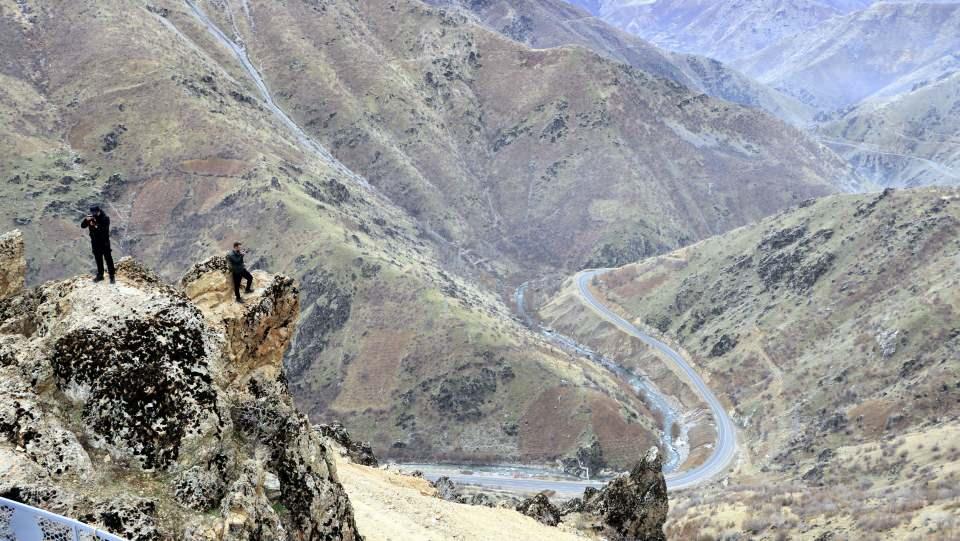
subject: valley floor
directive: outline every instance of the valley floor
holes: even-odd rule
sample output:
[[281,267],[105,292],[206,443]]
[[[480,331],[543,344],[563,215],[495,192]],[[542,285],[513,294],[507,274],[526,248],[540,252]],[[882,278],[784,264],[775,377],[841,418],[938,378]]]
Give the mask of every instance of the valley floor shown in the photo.
[[368,541],[475,540],[528,541],[543,540],[558,541],[592,539],[585,534],[563,524],[555,528],[544,525],[511,509],[467,505],[444,501],[434,496],[435,490],[427,480],[351,463],[341,458],[337,463],[338,475],[350,498],[359,530]]

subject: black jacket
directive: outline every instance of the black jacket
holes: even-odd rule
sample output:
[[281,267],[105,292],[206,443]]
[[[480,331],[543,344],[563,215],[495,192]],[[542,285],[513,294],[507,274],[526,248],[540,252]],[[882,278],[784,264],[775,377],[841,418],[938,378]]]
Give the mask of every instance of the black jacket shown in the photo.
[[81,223],[81,227],[88,229],[92,245],[95,250],[101,250],[110,251],[110,219],[102,210],[99,215],[91,219],[85,218]]
[[237,274],[245,270],[244,254],[236,251],[237,250],[232,250],[227,253],[226,258],[231,272]]

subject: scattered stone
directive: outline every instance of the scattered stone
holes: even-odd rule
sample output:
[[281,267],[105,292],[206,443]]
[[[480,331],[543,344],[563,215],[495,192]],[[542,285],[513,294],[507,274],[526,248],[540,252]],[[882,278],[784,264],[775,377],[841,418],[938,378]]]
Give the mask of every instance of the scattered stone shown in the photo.
[[560,511],[550,502],[548,496],[542,492],[521,502],[516,508],[517,511],[536,520],[541,523],[550,526],[556,526],[560,521]]
[[576,497],[561,504],[558,508],[559,516],[564,517],[569,514],[584,512],[584,502],[582,498]]
[[887,359],[893,356],[897,350],[897,340],[899,332],[897,329],[893,329],[889,330],[879,329],[875,335],[874,338],[879,347],[882,358]]
[[441,476],[435,481],[431,482],[431,484],[437,491],[436,497],[448,501],[459,502],[461,497],[458,486],[447,476]]
[[723,334],[720,338],[712,347],[709,354],[712,357],[719,357],[724,355],[735,348],[738,342],[738,338]]
[[790,245],[796,242],[806,234],[808,228],[804,225],[801,225],[780,230],[764,237],[761,241],[758,247],[761,250],[777,250]]
[[104,135],[102,149],[104,153],[109,153],[116,149],[120,144],[120,136],[128,130],[123,124],[116,126],[113,130]]
[[599,491],[587,489],[583,498],[584,505],[583,514],[591,516],[594,520],[593,529],[602,535],[620,539],[638,539],[654,541],[667,541],[663,529],[668,509],[668,500],[666,483],[662,471],[662,461],[656,448],[651,448],[643,459],[626,475],[616,478]]
[[332,440],[337,444],[343,448],[347,456],[355,463],[376,468],[379,464],[373,452],[370,442],[358,442],[353,440],[344,426],[340,423],[335,422],[328,424],[323,424],[315,425],[314,429],[319,431],[321,435]]

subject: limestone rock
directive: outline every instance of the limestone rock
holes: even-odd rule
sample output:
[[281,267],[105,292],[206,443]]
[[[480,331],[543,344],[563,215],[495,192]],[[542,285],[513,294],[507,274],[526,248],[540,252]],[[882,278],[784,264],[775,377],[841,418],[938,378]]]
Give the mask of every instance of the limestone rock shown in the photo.
[[626,475],[619,477],[612,481],[601,490],[588,490],[583,497],[583,512],[591,516],[595,521],[593,528],[606,537],[617,539],[640,539],[654,541],[666,541],[663,529],[668,509],[667,487],[662,471],[662,461],[656,448],[651,448],[643,459]]
[[457,485],[447,476],[442,476],[430,483],[436,490],[436,496],[441,499],[448,501],[458,502],[462,499]]
[[25,286],[26,264],[23,237],[18,229],[13,231],[0,235],[0,298],[7,297],[20,291]]
[[287,539],[287,533],[279,516],[272,506],[263,489],[265,478],[263,464],[255,460],[251,460],[245,463],[241,475],[234,482],[222,503],[221,514],[224,518],[221,534],[224,538],[239,541],[277,541]]
[[520,503],[516,508],[517,511],[538,521],[549,526],[556,526],[560,521],[560,515],[559,511],[549,500],[546,494],[542,492]]
[[299,310],[298,291],[291,278],[256,272],[256,289],[243,305],[234,303],[224,267],[215,258],[193,268],[179,289],[163,283],[157,275],[129,258],[117,262],[117,285],[92,282],[88,277],[75,277],[0,297],[0,492],[6,497],[87,521],[132,540],[295,539],[359,540],[349,499],[339,482],[327,442],[294,407],[284,378],[282,359],[293,332]]
[[364,442],[354,441],[344,426],[340,423],[335,422],[328,424],[319,424],[314,426],[314,429],[319,431],[325,437],[330,439],[337,445],[343,449],[343,453],[347,456],[355,463],[367,466],[374,467],[378,467],[378,461],[375,456],[369,442]]
[[222,328],[226,342],[227,362],[223,372],[229,382],[238,385],[244,382],[235,380],[242,375],[246,378],[265,371],[264,377],[275,379],[283,367],[282,359],[294,331],[299,312],[299,292],[292,279],[282,275],[271,275],[262,271],[253,271],[254,283],[254,292],[248,295],[245,304],[236,303],[233,296],[232,282],[224,256],[215,256],[194,266],[181,280],[181,284],[188,298],[196,305],[211,324]]

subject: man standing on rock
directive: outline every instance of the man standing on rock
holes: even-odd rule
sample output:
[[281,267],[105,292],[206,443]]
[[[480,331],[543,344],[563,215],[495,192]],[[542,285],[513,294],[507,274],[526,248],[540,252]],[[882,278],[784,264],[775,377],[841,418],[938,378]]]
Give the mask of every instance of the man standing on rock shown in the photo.
[[104,261],[105,259],[111,285],[115,282],[115,270],[110,243],[110,219],[98,206],[94,206],[90,208],[90,214],[86,215],[81,223],[81,228],[88,229],[91,241],[93,254],[97,265],[97,272],[94,282],[104,281]]
[[243,250],[241,241],[233,243],[233,250],[227,253],[226,257],[232,276],[236,302],[243,303],[240,293],[240,286],[243,279],[247,280],[245,292],[252,293],[252,286],[253,276],[245,269],[244,256],[247,250]]

